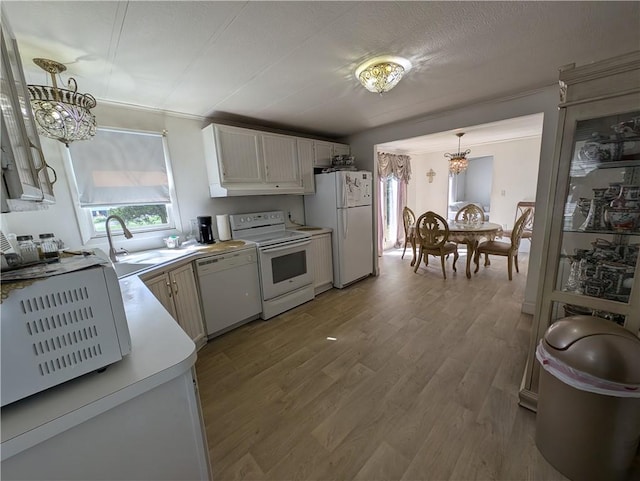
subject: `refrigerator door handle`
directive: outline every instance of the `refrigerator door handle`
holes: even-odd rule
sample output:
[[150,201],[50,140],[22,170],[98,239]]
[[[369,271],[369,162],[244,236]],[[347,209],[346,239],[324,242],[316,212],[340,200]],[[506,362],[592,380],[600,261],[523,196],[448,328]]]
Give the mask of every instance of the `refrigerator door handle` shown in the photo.
[[347,239],[348,235],[348,208],[343,208],[345,209],[340,209],[341,216],[342,226],[343,239]]

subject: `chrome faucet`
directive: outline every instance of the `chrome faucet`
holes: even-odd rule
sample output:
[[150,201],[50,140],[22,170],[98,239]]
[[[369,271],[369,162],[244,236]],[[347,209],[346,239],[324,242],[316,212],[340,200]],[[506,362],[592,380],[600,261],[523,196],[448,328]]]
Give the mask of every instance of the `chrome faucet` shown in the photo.
[[118,221],[122,227],[125,238],[129,239],[133,237],[132,233],[129,231],[121,217],[117,215],[111,215],[107,217],[105,223],[105,227],[109,245],[109,257],[113,263],[117,262],[117,253],[113,245],[109,224],[110,220],[114,219]]

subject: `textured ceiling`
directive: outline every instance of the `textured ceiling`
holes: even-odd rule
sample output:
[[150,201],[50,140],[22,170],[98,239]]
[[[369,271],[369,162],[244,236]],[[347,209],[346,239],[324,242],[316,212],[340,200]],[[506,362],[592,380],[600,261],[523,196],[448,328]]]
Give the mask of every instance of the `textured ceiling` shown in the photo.
[[[16,35],[29,83],[47,83],[46,74],[31,63],[33,57],[48,57],[65,63],[69,69],[61,78],[75,77],[80,91],[92,93],[99,101],[114,102],[200,116],[235,117],[258,124],[338,138],[385,124],[555,84],[559,67],[573,62],[580,65],[640,49],[640,2],[330,2],[94,1],[3,1],[3,8]],[[415,65],[395,89],[380,97],[361,88],[353,74],[358,63],[381,54],[394,54],[406,57]]]

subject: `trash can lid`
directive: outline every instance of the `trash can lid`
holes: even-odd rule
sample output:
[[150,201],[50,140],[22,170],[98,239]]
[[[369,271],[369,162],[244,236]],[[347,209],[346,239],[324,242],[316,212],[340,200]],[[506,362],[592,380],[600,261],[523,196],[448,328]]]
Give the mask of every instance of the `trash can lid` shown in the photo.
[[544,344],[549,353],[569,366],[599,378],[617,382],[635,384],[640,383],[640,339],[632,333],[608,320],[592,316],[571,316],[557,321],[549,327],[544,336]]

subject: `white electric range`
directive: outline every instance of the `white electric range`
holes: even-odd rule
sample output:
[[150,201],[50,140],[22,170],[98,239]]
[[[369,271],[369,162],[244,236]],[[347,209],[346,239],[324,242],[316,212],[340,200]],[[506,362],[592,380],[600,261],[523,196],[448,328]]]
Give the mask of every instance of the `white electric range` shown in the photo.
[[257,244],[262,300],[262,318],[266,320],[314,298],[313,277],[310,249],[312,236],[308,233],[286,229],[284,212],[279,211],[229,215],[233,239],[249,240]]

